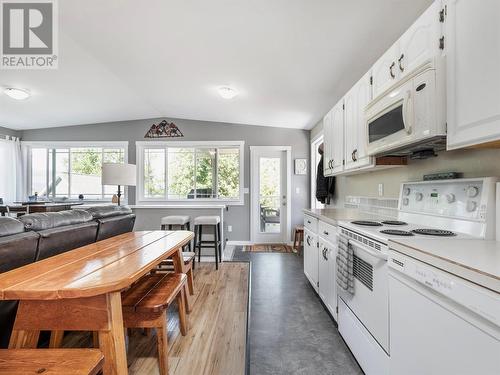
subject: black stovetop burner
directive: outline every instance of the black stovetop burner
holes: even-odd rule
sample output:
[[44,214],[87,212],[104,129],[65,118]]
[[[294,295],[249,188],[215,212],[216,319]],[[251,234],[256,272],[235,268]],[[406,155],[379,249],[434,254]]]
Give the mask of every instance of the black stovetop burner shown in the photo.
[[393,220],[385,220],[387,221],[383,221],[380,223],[387,225],[391,225],[398,226],[407,225],[409,224],[403,221]]
[[369,221],[362,220],[358,221],[352,221],[351,223],[353,224],[365,226],[371,226],[373,227],[382,226],[382,224],[378,222],[373,221]]
[[411,231],[416,234],[417,234],[433,236],[444,236],[442,237],[457,236],[454,232],[446,230],[434,229],[416,229]]
[[387,235],[404,236],[414,236],[414,234],[408,231],[398,230],[393,229],[389,229],[387,230],[381,230],[380,233],[387,234]]

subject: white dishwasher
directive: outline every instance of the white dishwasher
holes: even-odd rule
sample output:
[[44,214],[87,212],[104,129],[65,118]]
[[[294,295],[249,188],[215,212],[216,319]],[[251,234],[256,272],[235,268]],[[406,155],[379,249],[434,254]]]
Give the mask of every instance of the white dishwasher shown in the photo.
[[390,366],[390,374],[397,375],[496,375],[500,374],[500,294],[496,293],[395,251],[390,251],[389,262],[390,348],[391,353]]

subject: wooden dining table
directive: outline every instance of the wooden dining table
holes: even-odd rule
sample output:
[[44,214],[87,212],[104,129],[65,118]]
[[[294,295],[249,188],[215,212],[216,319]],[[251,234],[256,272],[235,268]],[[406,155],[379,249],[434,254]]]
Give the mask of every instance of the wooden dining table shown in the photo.
[[173,259],[175,272],[183,272],[182,249],[193,237],[193,233],[188,231],[142,231],[127,233],[88,245],[5,273],[0,274],[0,300],[20,300],[13,331],[8,348],[36,348],[40,331],[98,331],[99,346],[104,355],[104,374],[128,374],[127,365],[121,301],[121,293],[167,258]]

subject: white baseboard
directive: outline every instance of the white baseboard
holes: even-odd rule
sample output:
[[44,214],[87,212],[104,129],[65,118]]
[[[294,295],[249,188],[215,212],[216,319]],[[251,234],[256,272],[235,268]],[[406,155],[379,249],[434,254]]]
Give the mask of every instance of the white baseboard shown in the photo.
[[[256,243],[252,241],[251,241],[228,241],[227,240],[226,245],[233,246],[237,246],[252,245]],[[293,246],[293,241],[289,241],[285,243],[288,245]]]
[[250,245],[255,244],[251,241],[228,241],[227,240],[226,245],[233,246],[239,246]]

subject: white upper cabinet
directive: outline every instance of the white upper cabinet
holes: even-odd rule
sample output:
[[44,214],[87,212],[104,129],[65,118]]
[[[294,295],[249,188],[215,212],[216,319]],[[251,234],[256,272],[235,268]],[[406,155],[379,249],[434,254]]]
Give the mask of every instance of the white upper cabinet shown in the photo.
[[333,175],[333,167],[332,163],[333,157],[333,150],[334,146],[333,139],[333,130],[332,115],[332,111],[329,111],[323,120],[324,145],[323,162],[323,170],[324,176],[329,176]]
[[399,78],[402,78],[427,62],[432,62],[433,58],[441,54],[440,45],[440,39],[442,35],[442,23],[440,17],[441,5],[441,1],[435,1],[410,27],[402,36],[399,41],[399,55],[396,60],[396,67]]
[[397,66],[397,61],[400,55],[399,41],[397,41],[391,48],[382,55],[372,67],[373,83],[373,97],[376,97],[394,84],[399,76],[399,69]]
[[364,75],[347,94],[344,98],[345,109],[344,114],[345,162],[344,170],[348,170],[370,166],[373,162],[373,158],[369,157],[366,152],[367,138],[365,115],[365,109],[372,97],[372,87],[370,83],[371,72]]
[[333,145],[333,149],[332,172],[336,174],[343,171],[344,163],[344,119],[343,98],[335,106],[331,111],[332,119],[332,125],[333,129],[332,136],[329,140]]
[[447,14],[445,22],[445,47],[447,63],[447,101],[448,149],[454,149],[492,142],[500,140],[500,0],[483,0],[479,1],[461,0],[446,1],[446,8]]
[[440,46],[440,39],[442,35],[442,23],[440,19],[441,1],[437,0],[418,18],[402,36],[401,38],[392,45],[372,67],[373,81],[373,98],[375,98],[383,92],[427,62],[433,62],[434,58],[442,53]]

